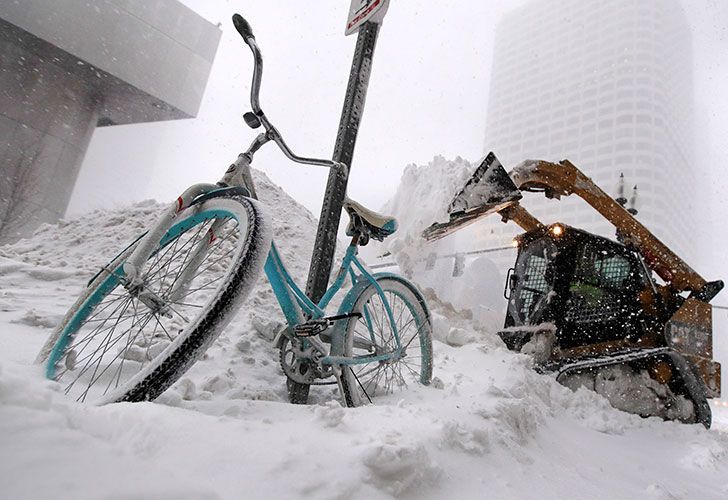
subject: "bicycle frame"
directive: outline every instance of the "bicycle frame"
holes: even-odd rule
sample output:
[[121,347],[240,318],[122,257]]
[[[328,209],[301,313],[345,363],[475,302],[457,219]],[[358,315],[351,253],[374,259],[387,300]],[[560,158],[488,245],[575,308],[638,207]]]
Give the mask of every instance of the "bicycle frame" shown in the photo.
[[[291,328],[310,319],[317,319],[325,317],[325,310],[333,298],[341,289],[348,275],[354,284],[364,280],[373,285],[381,299],[390,322],[397,347],[392,353],[354,358],[328,355],[321,359],[322,364],[330,365],[337,364],[348,365],[369,363],[375,361],[384,361],[401,355],[401,345],[396,323],[390,304],[377,280],[357,258],[357,245],[355,237],[346,251],[335,279],[317,305],[313,303],[296,284],[287,271],[274,244],[273,244],[264,268],[266,274],[288,324]],[[351,314],[352,301],[344,300],[338,313]],[[369,330],[371,331],[372,325],[369,312],[365,310],[363,314]],[[333,329],[333,335],[343,335],[344,331]],[[337,341],[344,339],[332,338],[330,343],[334,346]],[[303,339],[316,344],[317,340],[313,338]],[[358,269],[359,275],[353,270]]]
[[[264,269],[287,323],[291,329],[311,319],[325,318],[325,310],[332,300],[341,289],[348,274],[354,284],[362,279],[371,284],[381,298],[395,338],[397,349],[390,353],[353,359],[344,357],[327,355],[320,361],[324,364],[355,364],[388,360],[401,355],[401,344],[393,312],[389,303],[376,279],[357,258],[357,238],[347,248],[336,278],[316,305],[296,284],[286,269],[274,244],[272,244]],[[138,271],[156,248],[156,244],[174,222],[179,213],[197,204],[199,200],[211,197],[230,189],[242,189],[253,198],[257,198],[250,170],[251,149],[259,147],[260,141],[255,141],[248,152],[241,154],[228,170],[219,184],[196,184],[187,189],[164,213],[157,223],[142,239],[123,266],[126,283],[128,287],[138,286]],[[203,256],[212,239],[199,242],[194,254]],[[323,342],[310,338],[304,340],[316,346],[320,352],[324,352]],[[369,311],[363,312],[369,331],[372,326]],[[345,314],[350,313],[345,307],[353,307],[353,301],[338,312]],[[333,329],[337,334],[343,335],[343,331]],[[341,339],[331,339],[333,345]],[[194,271],[194,266],[189,266],[190,271]],[[180,282],[186,282],[183,276]]]

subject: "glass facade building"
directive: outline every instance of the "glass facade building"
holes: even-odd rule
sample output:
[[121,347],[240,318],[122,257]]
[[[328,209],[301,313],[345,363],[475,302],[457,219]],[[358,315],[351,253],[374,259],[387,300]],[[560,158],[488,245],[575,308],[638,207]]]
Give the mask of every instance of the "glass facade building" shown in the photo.
[[[497,29],[486,129],[485,152],[493,150],[508,170],[527,158],[554,161],[568,158],[613,197],[620,173],[624,173],[628,191],[638,185],[638,219],[688,262],[695,254],[695,238],[688,238],[696,195],[692,129],[692,42],[687,20],[678,0],[533,0],[506,16]],[[522,204],[544,223],[559,221],[613,238],[613,227],[579,199],[547,200],[540,194],[526,194]],[[505,245],[520,230],[513,224],[504,225],[494,219],[481,224],[475,235],[479,248]]]

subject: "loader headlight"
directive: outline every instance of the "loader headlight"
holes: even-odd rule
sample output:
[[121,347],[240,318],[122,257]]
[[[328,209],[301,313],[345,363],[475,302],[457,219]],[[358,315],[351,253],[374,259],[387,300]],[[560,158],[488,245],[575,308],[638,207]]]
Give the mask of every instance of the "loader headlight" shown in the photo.
[[562,225],[558,224],[554,224],[549,229],[552,234],[557,237],[561,236],[564,232],[564,228]]

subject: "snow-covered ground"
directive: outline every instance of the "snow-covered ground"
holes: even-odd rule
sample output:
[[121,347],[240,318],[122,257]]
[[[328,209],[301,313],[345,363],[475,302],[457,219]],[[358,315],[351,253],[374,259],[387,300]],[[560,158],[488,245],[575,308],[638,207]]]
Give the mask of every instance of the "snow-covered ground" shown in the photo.
[[[715,424],[712,429],[641,418],[614,410],[600,397],[583,389],[575,393],[532,371],[529,357],[507,351],[493,331],[498,324],[483,324],[437,300],[431,300],[435,319],[435,383],[430,387],[414,387],[379,405],[353,409],[342,408],[332,389],[314,391],[310,406],[294,406],[285,402],[285,383],[269,339],[280,316],[265,281],[255,288],[243,311],[198,364],[156,402],[92,407],[69,402],[32,362],[39,348],[89,275],[152,219],[159,207],[150,201],[116,212],[98,212],[54,226],[42,227],[33,238],[0,248],[0,484],[3,498],[116,499],[362,498],[633,499],[728,499],[728,408],[714,407]],[[302,282],[309,260],[315,225],[314,217],[259,174],[260,197],[275,208],[276,238],[292,274]]]

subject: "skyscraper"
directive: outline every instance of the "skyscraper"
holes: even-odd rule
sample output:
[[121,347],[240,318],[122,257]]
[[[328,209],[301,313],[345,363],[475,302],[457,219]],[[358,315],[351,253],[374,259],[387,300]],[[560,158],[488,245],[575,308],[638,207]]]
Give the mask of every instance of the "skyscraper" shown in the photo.
[[[495,152],[508,170],[525,159],[561,160],[567,157],[612,196],[620,173],[624,173],[628,189],[638,185],[638,219],[688,261],[695,254],[694,239],[690,237],[696,193],[692,146],[692,42],[687,20],[678,0],[533,0],[506,16],[497,29],[484,148]],[[613,238],[614,229],[581,200],[569,199],[556,202],[531,193],[522,204],[544,222],[560,221]],[[488,246],[497,246],[518,231],[490,220],[479,233]]]
[[[29,235],[42,223],[54,223],[65,213],[87,148],[96,127],[188,118],[197,114],[221,34],[220,30],[176,0],[112,0],[103,2],[26,0],[22,2],[0,2],[0,243],[10,242]],[[97,191],[112,190],[120,187],[99,185]]]

